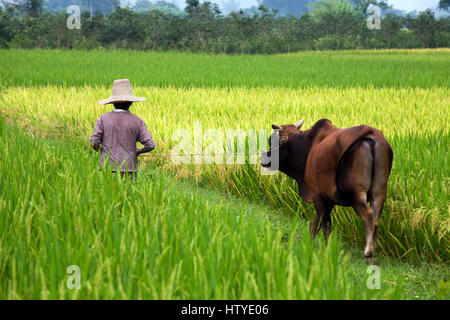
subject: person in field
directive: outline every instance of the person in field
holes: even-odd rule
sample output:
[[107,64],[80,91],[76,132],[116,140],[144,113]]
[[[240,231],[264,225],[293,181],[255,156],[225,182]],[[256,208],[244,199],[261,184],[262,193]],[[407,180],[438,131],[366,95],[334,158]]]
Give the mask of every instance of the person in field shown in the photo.
[[[114,110],[104,114],[97,120],[91,137],[89,141],[91,145],[96,151],[101,150],[100,159],[100,166],[103,167],[105,158],[109,158],[109,163],[112,167],[114,172],[119,171],[122,176],[128,175],[132,179],[137,179],[138,165],[137,156],[141,154],[149,152],[155,149],[156,145],[144,121],[129,111],[129,107],[135,102],[143,101],[147,98],[137,97],[133,94],[129,79],[120,79],[113,82],[112,94],[109,98],[99,102],[100,105],[114,104]],[[139,150],[136,146],[136,142],[140,142],[144,147]]]

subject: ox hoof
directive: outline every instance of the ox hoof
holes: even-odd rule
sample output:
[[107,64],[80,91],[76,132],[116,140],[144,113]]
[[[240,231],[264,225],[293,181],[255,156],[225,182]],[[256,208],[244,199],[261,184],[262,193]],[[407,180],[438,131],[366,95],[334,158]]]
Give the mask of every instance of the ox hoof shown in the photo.
[[380,264],[379,259],[378,259],[374,257],[366,257],[365,259],[367,264],[370,265],[375,265],[379,266]]

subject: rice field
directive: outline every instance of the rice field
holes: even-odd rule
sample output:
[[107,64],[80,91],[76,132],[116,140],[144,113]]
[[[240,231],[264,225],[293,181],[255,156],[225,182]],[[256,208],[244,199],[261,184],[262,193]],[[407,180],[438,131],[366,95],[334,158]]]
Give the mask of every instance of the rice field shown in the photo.
[[[0,148],[3,156],[0,165],[2,188],[0,195],[2,218],[0,276],[9,279],[0,286],[0,297],[11,298],[160,298],[221,299],[448,298],[450,243],[450,211],[448,192],[450,186],[449,145],[449,91],[450,50],[320,52],[270,56],[224,56],[116,51],[72,52],[68,51],[22,50],[0,51],[0,114],[6,121]],[[378,252],[386,263],[385,291],[368,290],[361,279],[363,238],[362,222],[351,209],[335,208],[332,213],[335,238],[326,245],[320,240],[311,245],[303,235],[314,208],[298,199],[296,185],[282,174],[261,176],[259,164],[231,165],[177,165],[164,158],[146,158],[139,183],[124,187],[123,182],[96,170],[96,156],[86,145],[96,119],[112,107],[98,105],[98,101],[109,96],[112,80],[125,77],[131,79],[135,95],[147,97],[147,101],[132,105],[132,112],[144,119],[157,144],[156,153],[169,153],[174,146],[173,131],[183,129],[193,132],[195,123],[201,122],[203,129],[265,129],[270,133],[270,125],[293,123],[304,117],[306,129],[320,118],[327,118],[339,127],[367,124],[382,130],[393,148],[394,160],[387,201],[381,218]],[[67,292],[64,286],[65,266],[79,263],[89,282],[81,291]],[[423,273],[438,274],[431,282],[419,276],[414,285],[397,275],[430,265]],[[393,260],[407,265],[392,269]]]
[[129,78],[135,86],[182,87],[219,87],[223,88],[236,87],[286,87],[290,88],[309,87],[331,87],[346,88],[350,87],[399,88],[411,87],[418,88],[449,87],[450,83],[448,72],[450,66],[449,57],[449,49],[401,50],[370,50],[302,52],[293,54],[232,56],[226,55],[142,52],[117,50],[113,51],[95,50],[91,51],[49,50],[14,50],[1,50],[0,59],[0,86],[45,86],[49,85],[66,86],[79,86],[86,85],[111,87],[112,79]]

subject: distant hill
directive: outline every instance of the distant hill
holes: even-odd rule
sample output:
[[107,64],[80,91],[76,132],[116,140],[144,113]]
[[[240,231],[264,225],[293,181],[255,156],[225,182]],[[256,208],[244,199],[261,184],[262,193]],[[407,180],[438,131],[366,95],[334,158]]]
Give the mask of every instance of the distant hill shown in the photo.
[[178,9],[168,8],[166,7],[153,5],[149,7],[140,9],[130,8],[139,13],[147,13],[153,11],[159,11],[163,12],[167,14],[178,16],[183,16],[187,13],[185,11]]
[[[105,0],[99,1],[93,0],[43,0],[43,10],[49,12],[61,12],[66,11],[68,6],[73,5],[79,5],[82,11],[90,11],[92,1],[92,13],[99,12],[106,14],[115,9],[115,0]],[[183,16],[185,12],[172,3],[164,1],[137,0],[134,5],[130,5],[130,9],[140,13],[147,13],[156,10],[172,15]]]
[[148,13],[148,12],[157,10],[171,15],[182,16],[186,14],[187,13],[183,10],[179,9],[175,4],[164,1],[160,1],[152,2],[148,0],[138,0],[134,6],[131,6],[131,10],[132,9],[139,13]]
[[[44,11],[59,12],[66,11],[68,7],[72,5],[79,5],[82,11],[91,11],[91,8],[93,13],[97,12],[101,12],[105,14],[109,13],[115,9],[115,0],[104,0],[100,1],[92,0],[43,0],[43,7]],[[20,0],[19,3],[24,1]]]
[[285,16],[292,15],[299,17],[300,15],[308,10],[308,5],[315,2],[315,0],[260,0],[260,4],[270,8],[276,9],[280,14]]
[[[91,11],[92,5],[92,13],[99,12],[107,14],[115,9],[115,0],[43,0],[43,8],[44,12],[62,12],[66,11],[68,6],[73,5],[79,5],[82,11]],[[121,6],[128,4],[129,8],[139,13],[146,13],[157,10],[171,15],[180,16],[186,15],[185,11],[169,0],[120,0]],[[297,17],[310,10],[312,4],[320,0],[258,0],[258,4],[270,8],[277,10],[278,14],[284,16],[293,15]],[[214,3],[221,3],[223,12],[227,14],[232,11],[240,11],[239,6],[243,4],[238,0],[224,0],[220,1],[214,0],[208,0]],[[409,12],[393,8],[386,8],[382,7],[381,12],[383,17],[388,13],[404,17],[408,16],[417,16],[418,12],[416,10]],[[257,5],[252,7],[240,9],[247,15],[251,16],[258,13]],[[449,12],[444,11],[434,8],[433,11],[436,18],[444,18],[449,16]],[[0,0],[0,3],[14,3],[23,4],[24,0]],[[364,3],[364,0],[346,0],[354,6],[360,3]]]

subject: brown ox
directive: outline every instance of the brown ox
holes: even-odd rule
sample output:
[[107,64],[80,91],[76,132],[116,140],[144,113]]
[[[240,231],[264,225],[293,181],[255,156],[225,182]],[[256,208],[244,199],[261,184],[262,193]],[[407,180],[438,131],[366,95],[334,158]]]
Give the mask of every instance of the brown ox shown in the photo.
[[[261,165],[266,168],[277,169],[297,181],[299,188],[299,193],[304,201],[314,203],[316,215],[310,225],[311,237],[315,237],[321,226],[326,239],[331,231],[331,221],[330,212],[335,205],[346,206],[351,206],[364,222],[366,237],[366,242],[364,254],[367,262],[379,263],[373,257],[378,231],[378,223],[387,192],[387,184],[392,165],[393,151],[380,130],[364,125],[342,129],[335,127],[328,119],[320,119],[308,130],[300,132],[303,120],[294,125],[272,125],[274,131],[269,142],[276,141],[280,144],[277,148],[273,147],[261,156]],[[278,153],[278,168],[272,168],[273,158]]]

